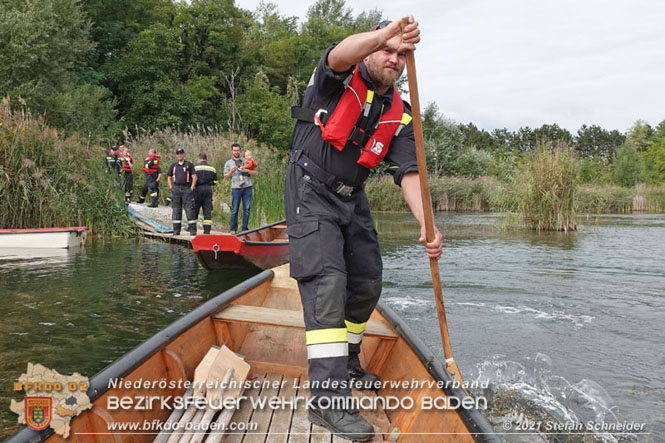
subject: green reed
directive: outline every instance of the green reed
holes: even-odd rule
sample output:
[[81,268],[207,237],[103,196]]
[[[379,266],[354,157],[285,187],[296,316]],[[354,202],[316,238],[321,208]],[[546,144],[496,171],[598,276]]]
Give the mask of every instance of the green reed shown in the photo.
[[54,129],[47,126],[42,117],[33,117],[24,105],[13,108],[7,98],[0,103],[0,196],[0,228],[32,228],[85,225],[95,234],[109,234],[134,235],[137,231],[125,208],[122,191],[112,177],[105,172],[103,149],[99,146],[91,146],[74,136],[65,139]]
[[[462,177],[432,176],[428,178],[433,208],[436,211],[483,211],[496,210],[503,200],[514,201],[514,194],[509,186],[492,177],[482,177],[474,179]],[[395,185],[392,177],[388,175],[370,177],[366,185],[366,190],[371,207],[377,211],[407,211],[408,207],[404,201],[401,189]]]
[[576,199],[579,162],[573,150],[567,146],[561,145],[551,150],[544,147],[538,147],[534,152],[527,154],[520,166],[513,180],[513,188],[517,196],[514,205],[502,208],[506,210],[514,209],[527,226],[538,231],[576,231],[576,218],[577,204]]

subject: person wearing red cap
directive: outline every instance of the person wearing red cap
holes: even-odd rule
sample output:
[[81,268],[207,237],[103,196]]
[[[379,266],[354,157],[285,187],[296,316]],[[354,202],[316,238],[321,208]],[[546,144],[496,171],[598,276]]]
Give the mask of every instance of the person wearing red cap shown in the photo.
[[[402,26],[402,20],[382,22],[370,31],[352,35],[328,48],[319,61],[305,92],[302,107],[292,108],[292,116],[297,119],[291,143],[291,154],[285,184],[285,207],[290,245],[291,276],[297,280],[303,306],[311,390],[314,407],[309,410],[309,421],[327,428],[341,437],[354,440],[369,440],[374,436],[373,428],[346,400],[350,398],[350,385],[362,389],[373,389],[380,382],[379,378],[361,367],[359,356],[365,326],[379,299],[382,283],[382,264],[377,236],[363,185],[373,167],[384,161],[396,184],[402,187],[404,198],[421,227],[421,242],[425,242],[425,231],[415,150],[414,136],[409,105],[402,101],[394,85],[401,75],[406,64],[406,51],[414,50],[421,37],[418,23],[410,15]],[[441,254],[441,234],[436,230],[435,239],[424,246],[429,257],[438,258]]]

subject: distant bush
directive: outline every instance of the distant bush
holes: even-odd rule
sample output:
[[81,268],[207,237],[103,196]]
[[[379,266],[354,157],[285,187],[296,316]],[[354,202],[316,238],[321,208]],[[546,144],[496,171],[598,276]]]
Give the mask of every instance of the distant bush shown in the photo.
[[621,186],[630,187],[635,185],[641,181],[643,169],[643,161],[642,156],[634,145],[630,143],[625,143],[617,152],[612,167],[612,172],[613,182]]
[[488,175],[495,177],[500,181],[509,182],[513,177],[517,169],[519,157],[513,153],[503,154],[497,153],[493,155],[493,160],[490,166]]
[[485,151],[479,150],[473,147],[465,147],[460,153],[456,161],[456,175],[471,178],[475,178],[488,175],[489,170],[493,163],[493,158],[491,154]]
[[452,121],[446,119],[441,116],[438,111],[435,104],[428,105],[423,114],[423,133],[425,144],[427,167],[429,173],[444,176],[457,174],[458,159],[463,147],[463,135],[458,125]]
[[578,180],[580,184],[599,183],[606,183],[610,181],[609,172],[608,174],[607,168],[601,161],[592,159],[582,159],[580,162],[580,167],[578,173]]
[[644,154],[643,182],[651,184],[656,184],[665,182],[665,134],[661,137],[657,137]]

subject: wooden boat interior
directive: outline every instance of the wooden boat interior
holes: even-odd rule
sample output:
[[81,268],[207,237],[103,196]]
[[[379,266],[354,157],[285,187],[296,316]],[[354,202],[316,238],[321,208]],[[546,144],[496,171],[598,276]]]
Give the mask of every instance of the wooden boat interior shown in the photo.
[[288,242],[288,236],[286,232],[287,227],[286,223],[282,222],[263,229],[258,229],[249,231],[245,233],[240,233],[236,236],[243,240],[258,242]]
[[[207,315],[174,337],[170,337],[149,356],[124,376],[124,380],[192,380],[194,370],[211,346],[224,344],[243,357],[251,366],[249,380],[283,381],[283,387],[253,388],[245,392],[246,396],[278,396],[287,398],[310,395],[301,385],[307,380],[307,359],[301,305],[296,282],[288,276],[289,269],[286,265],[275,269],[273,275],[223,305],[211,315]],[[458,412],[454,410],[421,410],[418,400],[425,396],[440,397],[445,394],[435,386],[429,388],[397,389],[386,387],[377,391],[353,391],[356,396],[410,396],[417,406],[409,409],[363,410],[362,415],[375,426],[375,441],[444,441],[467,442],[474,441]],[[367,369],[378,374],[384,380],[435,380],[410,345],[379,312],[375,311],[367,326],[360,359]],[[232,421],[238,423],[257,422],[258,429],[244,433],[232,433],[224,436],[224,442],[332,442],[345,441],[308,421],[306,409],[301,405],[296,409],[254,409],[247,400],[234,414]],[[81,439],[82,433],[108,432],[108,423],[166,420],[170,411],[157,408],[150,410],[106,409],[108,396],[141,395],[141,391],[116,387],[107,390],[97,397],[91,410],[71,421],[73,435],[66,441],[90,441]],[[127,435],[99,434],[96,441],[152,441],[155,435],[143,434]],[[183,395],[184,389],[167,389],[158,395]],[[51,435],[49,442],[65,441],[57,435]]]

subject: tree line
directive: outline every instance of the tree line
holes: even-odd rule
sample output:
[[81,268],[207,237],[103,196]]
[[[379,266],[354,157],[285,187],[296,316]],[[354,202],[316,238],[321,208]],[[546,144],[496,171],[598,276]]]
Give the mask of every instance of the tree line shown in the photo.
[[[110,144],[137,132],[171,128],[180,131],[241,133],[286,152],[293,126],[288,108],[299,101],[316,63],[327,45],[355,32],[364,31],[381,20],[380,10],[363,11],[355,15],[343,0],[318,0],[302,19],[282,16],[275,3],[263,3],[253,12],[237,7],[232,0],[193,0],[187,3],[170,0],[41,0],[0,0],[0,96],[24,103],[35,113],[43,115],[49,125],[59,128],[66,135],[76,133],[91,143]],[[438,174],[474,176],[491,175],[506,179],[524,154],[540,145],[569,144],[581,158],[580,180],[589,182],[610,181],[625,185],[641,182],[658,183],[665,180],[665,121],[653,128],[640,120],[625,133],[585,124],[574,134],[555,124],[533,128],[482,130],[472,123],[458,124],[444,118],[433,103],[423,113],[431,170]]]
[[480,129],[472,123],[459,124],[442,116],[435,104],[431,103],[423,111],[423,129],[428,157],[428,172],[439,175],[475,177],[490,175],[505,181],[510,180],[527,154],[534,152],[540,147],[551,150],[563,146],[573,151],[579,161],[578,170],[578,183],[612,183],[623,186],[633,186],[639,183],[658,184],[665,182],[665,119],[654,128],[643,120],[638,120],[624,133],[617,130],[607,130],[597,125],[582,125],[575,134],[555,124],[546,124],[538,128],[522,127],[515,131],[510,131],[504,128],[491,131]]
[[38,2],[26,0],[1,0],[0,5],[0,95],[24,100],[35,113],[43,114],[49,123],[69,133],[78,132],[93,139],[116,140],[125,128],[134,133],[140,128],[150,130],[169,128],[184,130],[191,127],[219,129],[244,133],[280,148],[288,145],[292,124],[288,111],[291,104],[298,101],[322,52],[330,42],[341,40],[350,33],[366,30],[381,18],[380,12],[373,10],[354,16],[342,0],[320,0],[310,8],[303,22],[296,17],[283,17],[273,3],[263,3],[253,12],[236,7],[232,0],[193,0],[188,3],[169,0],[45,0]]

